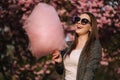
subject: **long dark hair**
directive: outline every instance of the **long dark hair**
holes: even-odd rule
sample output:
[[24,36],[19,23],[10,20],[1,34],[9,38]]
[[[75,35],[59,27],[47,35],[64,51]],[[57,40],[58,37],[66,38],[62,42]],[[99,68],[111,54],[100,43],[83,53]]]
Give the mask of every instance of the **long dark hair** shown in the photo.
[[[90,17],[91,21],[91,25],[92,29],[90,33],[89,34],[88,40],[87,41],[84,47],[83,46],[82,54],[80,55],[86,56],[84,57],[88,60],[90,56],[90,47],[92,43],[93,42],[98,39],[98,35],[97,26],[97,21],[95,16],[91,13],[87,12],[83,12],[82,14],[86,14]],[[71,55],[70,54],[73,49],[75,49],[76,46],[78,42],[78,35],[75,33],[74,32],[75,39],[70,46],[67,52],[67,55]]]

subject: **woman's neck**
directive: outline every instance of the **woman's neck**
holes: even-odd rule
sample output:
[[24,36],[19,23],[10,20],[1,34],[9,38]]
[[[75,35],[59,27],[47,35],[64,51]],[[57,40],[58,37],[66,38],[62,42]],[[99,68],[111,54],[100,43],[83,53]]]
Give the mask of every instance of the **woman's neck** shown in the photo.
[[84,35],[80,35],[78,38],[78,43],[76,47],[76,49],[78,49],[83,48],[85,44],[88,39],[88,34]]

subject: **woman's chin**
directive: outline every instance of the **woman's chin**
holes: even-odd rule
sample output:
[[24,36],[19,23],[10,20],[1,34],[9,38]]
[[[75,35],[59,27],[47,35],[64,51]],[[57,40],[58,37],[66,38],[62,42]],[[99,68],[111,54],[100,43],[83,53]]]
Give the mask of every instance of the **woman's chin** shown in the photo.
[[82,33],[81,32],[81,31],[77,29],[77,30],[74,31],[78,34]]

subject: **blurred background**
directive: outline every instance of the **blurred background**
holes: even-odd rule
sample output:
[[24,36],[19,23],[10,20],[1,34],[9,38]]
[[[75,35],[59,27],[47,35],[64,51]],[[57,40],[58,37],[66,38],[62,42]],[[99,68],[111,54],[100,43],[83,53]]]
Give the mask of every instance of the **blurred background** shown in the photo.
[[102,60],[100,61],[101,65],[98,71],[97,72],[96,80],[120,80],[120,0],[0,0],[0,80],[60,80],[61,76],[56,73],[54,68],[54,64],[51,60],[51,59],[50,55],[37,59],[36,58],[32,56],[31,52],[28,50],[28,46],[29,42],[28,37],[25,32],[22,26],[24,22],[30,14],[34,7],[40,2],[44,2],[53,6],[57,11],[61,21],[61,23],[65,29],[66,32],[70,32],[72,29],[71,19],[76,12],[80,13],[86,11],[92,12],[96,17],[97,19],[99,32],[99,36],[102,47],[103,52],[102,53]]

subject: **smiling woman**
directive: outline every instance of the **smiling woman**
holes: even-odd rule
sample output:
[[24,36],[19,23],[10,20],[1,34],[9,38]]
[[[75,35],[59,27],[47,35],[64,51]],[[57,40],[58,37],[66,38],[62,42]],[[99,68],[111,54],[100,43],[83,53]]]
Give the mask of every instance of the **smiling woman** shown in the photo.
[[100,59],[101,59],[101,46],[98,37],[97,27],[97,23],[96,19],[94,15],[88,12],[85,12],[81,14],[78,14],[78,16],[73,17],[73,21],[75,26],[75,32],[74,34],[75,38],[73,42],[68,42],[68,44],[71,44],[63,51],[61,51],[61,55],[59,51],[54,51],[56,52],[52,53],[52,58],[54,62],[55,60],[56,66],[55,64],[56,70],[59,74],[63,74],[63,80],[94,80],[96,69],[98,68]]
[[75,30],[77,34],[78,35],[82,35],[82,33],[85,37],[85,34],[87,39],[89,34],[87,33],[90,33],[92,27],[90,23],[92,22],[90,22],[90,18],[87,14],[83,14],[78,17],[80,19],[75,23],[76,27],[75,25]]

